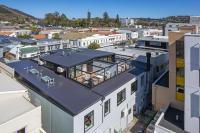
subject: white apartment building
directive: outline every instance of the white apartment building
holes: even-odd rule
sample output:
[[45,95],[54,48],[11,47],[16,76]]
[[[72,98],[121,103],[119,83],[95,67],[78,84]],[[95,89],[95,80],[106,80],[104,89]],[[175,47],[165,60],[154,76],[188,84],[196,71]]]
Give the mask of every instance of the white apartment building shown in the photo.
[[200,27],[200,16],[190,16],[190,24],[197,25],[199,25]]
[[[41,105],[42,113],[42,125],[46,132],[51,133],[119,133],[126,128],[133,119],[135,113],[139,113],[145,104],[144,101],[147,85],[145,84],[148,83],[145,70],[136,67],[130,68],[129,59],[125,61],[119,62],[118,56],[113,53],[86,49],[79,49],[79,51],[72,51],[64,50],[60,52],[51,54],[41,58],[42,63],[38,64],[30,60],[23,60],[18,62],[14,62],[9,65],[15,69],[16,79],[29,88],[28,92],[32,103],[36,105]],[[120,56],[120,59],[131,58],[127,56]],[[114,61],[110,64],[107,60]],[[116,62],[120,63],[117,65],[114,63]],[[104,73],[105,76],[101,75]]]
[[[196,26],[196,24],[188,23],[168,23],[167,25],[166,23],[165,31],[165,35],[168,36],[168,32],[173,31],[179,31],[180,27],[182,27],[187,26],[185,27],[192,26]],[[198,28],[198,26],[196,27]],[[197,30],[198,30],[199,29],[197,29]]]
[[14,70],[2,63],[0,63],[0,82],[1,86],[0,93],[0,115],[1,113],[0,122],[0,132],[3,133],[46,133],[41,127],[41,106],[36,106],[30,103],[27,92],[27,89],[16,81],[16,80],[12,78],[14,73]]
[[185,106],[184,111],[185,123],[184,121],[185,127],[185,131],[192,133],[196,133],[200,132],[200,84],[199,86],[200,78],[199,80],[200,74],[200,69],[199,71],[200,65],[200,35],[198,34],[186,34],[185,36],[184,43],[185,41],[184,49],[185,49],[184,53],[185,61],[185,90]]
[[75,46],[83,48],[87,48],[91,43],[96,43],[101,45],[110,44],[118,43],[123,41],[126,40],[126,35],[124,34],[118,34],[120,33],[116,34],[102,35],[96,34],[85,38],[74,40],[76,41],[71,41],[71,44]]
[[138,34],[139,38],[149,36],[158,35],[162,35],[162,30],[156,29],[142,29],[138,31]]
[[121,18],[120,21],[122,26],[134,26],[135,22],[135,20],[131,18]]
[[48,39],[43,39],[45,40],[41,40],[37,41],[37,45],[39,49],[40,53],[44,53],[55,50],[66,48],[68,47],[69,41],[67,40],[58,40],[60,41],[56,40]]
[[123,34],[127,35],[126,36],[126,40],[137,39],[138,37],[138,32],[134,32],[129,30],[119,30],[116,32]]

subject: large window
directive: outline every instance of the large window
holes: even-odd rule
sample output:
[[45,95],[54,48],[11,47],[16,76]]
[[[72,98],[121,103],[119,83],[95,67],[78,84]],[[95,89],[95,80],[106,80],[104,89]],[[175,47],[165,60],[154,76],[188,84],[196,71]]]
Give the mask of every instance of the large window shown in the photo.
[[126,98],[126,89],[124,89],[118,93],[117,96],[117,106],[121,104]]
[[107,116],[110,112],[110,99],[108,100],[104,103],[104,116]]
[[136,90],[137,92],[137,80],[131,84],[131,94],[133,94]]
[[142,75],[141,80],[141,87],[145,86],[144,85],[144,75]]
[[93,111],[89,113],[84,117],[84,127],[85,131],[87,131],[94,126],[94,111]]

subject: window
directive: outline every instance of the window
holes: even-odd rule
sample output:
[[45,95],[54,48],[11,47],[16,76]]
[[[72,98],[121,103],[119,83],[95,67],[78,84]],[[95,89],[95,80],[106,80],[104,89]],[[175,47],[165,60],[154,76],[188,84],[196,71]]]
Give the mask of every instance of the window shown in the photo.
[[131,94],[133,94],[136,90],[137,92],[137,80],[131,84]]
[[85,131],[87,131],[94,126],[94,111],[93,111],[89,113],[84,117],[84,127]]
[[23,128],[19,130],[14,132],[15,133],[25,133],[25,128]]
[[156,66],[156,72],[159,72],[159,66]]
[[128,112],[129,116],[131,113],[131,109],[129,109]]
[[124,116],[124,111],[121,111],[121,118],[125,117]]
[[126,89],[124,89],[118,93],[117,96],[117,106],[121,104],[126,98]]
[[104,103],[104,116],[107,116],[110,112],[110,99],[108,100]]
[[144,85],[144,75],[142,75],[141,80],[141,87],[145,86]]

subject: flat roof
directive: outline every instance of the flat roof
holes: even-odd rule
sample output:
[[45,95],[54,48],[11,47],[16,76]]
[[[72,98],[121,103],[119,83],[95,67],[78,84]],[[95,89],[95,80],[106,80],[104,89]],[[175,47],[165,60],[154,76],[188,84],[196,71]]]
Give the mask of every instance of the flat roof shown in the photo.
[[0,87],[0,93],[5,93],[19,91],[24,91],[25,93],[26,89],[26,88],[17,82],[13,79],[9,77],[9,76],[4,73],[0,73],[0,85],[3,87]]
[[114,55],[114,53],[102,51],[96,50],[87,49],[81,48],[83,49],[73,50],[69,49],[61,50],[52,54],[42,57],[40,58],[43,60],[56,64],[66,67],[71,67],[80,64],[84,62],[86,62],[95,58],[107,56],[112,55]]
[[64,34],[64,39],[75,40],[85,38],[93,35],[97,33],[93,32],[82,32],[84,33],[76,32],[68,32]]
[[160,42],[166,42],[167,44],[168,40],[168,37],[166,36],[146,36],[148,37],[144,37],[137,40],[140,41],[147,41]]
[[[43,66],[40,66],[36,63],[30,60],[21,60],[23,61],[14,62],[8,65],[14,68],[17,74],[24,78],[30,85],[35,86],[31,88],[32,90],[41,95],[68,113],[74,116],[78,114],[92,105],[99,101],[105,96],[111,93],[117,89],[121,86],[143,72],[144,72],[142,69],[134,68],[131,70],[120,74],[106,81],[91,89],[87,88],[82,85],[63,76],[59,75],[58,75],[53,71]],[[55,83],[54,85],[49,87],[46,83],[42,82],[37,76],[28,72],[24,68],[30,67],[31,66],[44,74],[41,75],[45,76],[46,75],[52,78],[54,78]]]
[[[101,97],[87,88],[73,81],[62,76],[56,74],[52,71],[42,66],[37,65],[37,64],[30,60],[21,60],[23,61],[16,62],[9,64],[10,66],[14,68],[17,74],[24,78],[27,82],[32,83],[30,84],[34,86],[33,92],[34,91],[45,97],[50,100],[55,104],[60,106],[63,109],[72,115],[75,115],[79,113],[85,109],[89,106],[93,105],[93,104],[101,99]],[[39,71],[43,73],[43,76],[48,76],[52,78],[54,78],[55,83],[54,86],[49,87],[46,83],[42,82],[37,76],[27,72],[27,71],[23,69],[31,66]]]
[[109,47],[104,47],[97,49],[103,51],[112,52],[118,54],[130,56],[135,57],[139,56],[143,55],[141,56],[146,56],[146,52],[147,54],[148,52],[152,54],[151,55],[152,57],[156,57],[162,54],[167,54],[167,52],[159,50],[153,50],[141,48],[137,48],[132,46],[130,47],[128,47],[124,46],[126,47],[120,46],[122,47],[118,46],[107,46]]
[[[0,125],[6,122],[7,122],[12,119],[19,116],[36,108],[35,106],[34,106],[24,98],[23,98],[22,94],[17,94],[13,93],[15,94],[2,94],[0,97],[0,115],[1,113],[0,121]],[[1,88],[3,88],[2,86]]]
[[168,71],[154,84],[161,86],[163,86],[169,88],[169,71]]
[[[177,133],[187,133],[184,130],[184,112],[180,110],[174,108],[170,106],[169,106],[167,110],[164,115],[164,116],[161,120],[159,124],[161,126],[173,131]],[[176,120],[176,118],[178,115],[178,120]]]

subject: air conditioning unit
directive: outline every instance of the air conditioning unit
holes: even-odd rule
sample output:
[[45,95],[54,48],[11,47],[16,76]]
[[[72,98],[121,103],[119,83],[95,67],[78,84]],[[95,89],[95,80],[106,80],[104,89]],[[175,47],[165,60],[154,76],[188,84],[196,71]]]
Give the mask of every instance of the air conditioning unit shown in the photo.
[[64,70],[62,67],[57,67],[57,72],[61,73],[65,71]]
[[44,62],[40,60],[38,62],[39,65],[44,65]]

